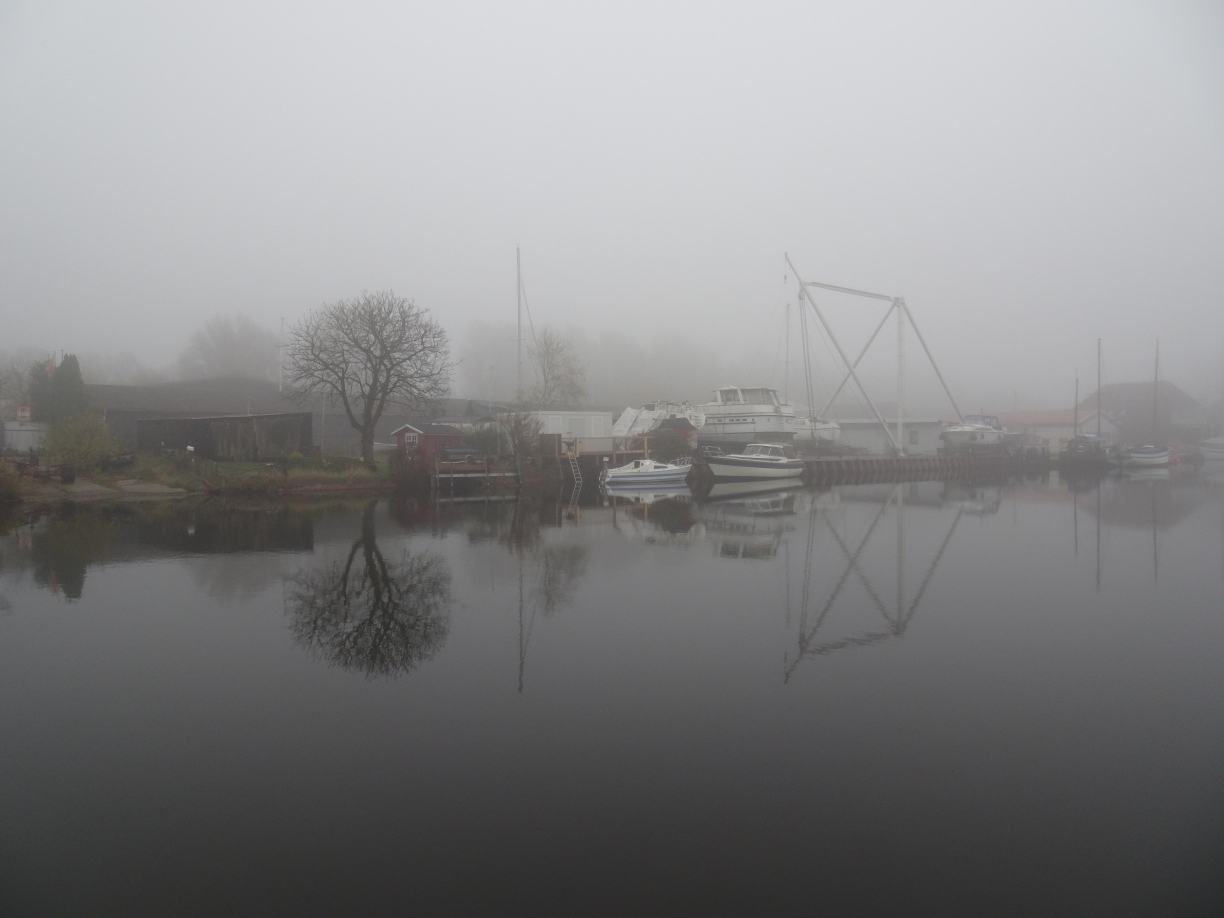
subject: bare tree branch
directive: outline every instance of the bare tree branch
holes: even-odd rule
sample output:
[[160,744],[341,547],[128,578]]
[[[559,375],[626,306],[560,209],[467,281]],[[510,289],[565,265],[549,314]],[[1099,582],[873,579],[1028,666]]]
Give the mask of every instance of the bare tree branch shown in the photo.
[[300,400],[318,394],[339,401],[352,425],[361,435],[363,461],[373,468],[374,429],[390,403],[412,409],[448,394],[451,365],[447,334],[422,308],[390,291],[380,291],[322,306],[294,326],[289,337],[286,374]]

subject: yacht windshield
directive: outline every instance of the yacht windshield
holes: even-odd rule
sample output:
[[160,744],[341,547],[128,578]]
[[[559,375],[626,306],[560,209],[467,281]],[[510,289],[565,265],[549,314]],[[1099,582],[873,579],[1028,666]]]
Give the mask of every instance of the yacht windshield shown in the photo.
[[733,404],[742,402],[743,398],[739,390],[734,388],[718,390],[717,395],[717,400],[722,404]]
[[754,404],[777,405],[777,395],[775,390],[767,388],[751,388],[742,390],[744,399],[748,403]]

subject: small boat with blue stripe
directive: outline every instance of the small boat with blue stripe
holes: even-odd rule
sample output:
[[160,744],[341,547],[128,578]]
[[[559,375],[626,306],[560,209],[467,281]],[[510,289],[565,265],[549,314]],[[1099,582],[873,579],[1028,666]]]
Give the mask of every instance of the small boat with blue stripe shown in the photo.
[[691,470],[691,459],[684,457],[671,463],[648,459],[636,460],[624,466],[606,470],[603,475],[603,483],[609,487],[619,487],[638,488],[650,485],[669,484],[683,484]]

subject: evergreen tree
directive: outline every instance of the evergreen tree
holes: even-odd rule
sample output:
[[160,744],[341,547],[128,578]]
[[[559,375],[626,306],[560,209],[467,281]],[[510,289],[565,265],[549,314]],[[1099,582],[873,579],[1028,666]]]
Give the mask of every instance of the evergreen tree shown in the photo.
[[54,423],[61,420],[77,416],[88,410],[89,404],[78,360],[75,355],[67,354],[51,374],[47,374],[45,365],[36,363],[31,366],[29,372],[32,415],[34,420]]

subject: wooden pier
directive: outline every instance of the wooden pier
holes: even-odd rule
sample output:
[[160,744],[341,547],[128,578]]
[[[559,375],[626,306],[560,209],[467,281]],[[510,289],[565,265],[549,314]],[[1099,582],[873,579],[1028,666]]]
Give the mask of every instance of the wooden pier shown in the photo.
[[805,459],[804,483],[819,486],[865,483],[936,480],[954,477],[996,477],[1046,469],[1049,463],[1038,463],[1015,456],[999,455],[958,455],[954,456],[870,456]]
[[453,495],[456,481],[469,482],[476,481],[483,482],[486,486],[494,484],[518,484],[519,474],[517,467],[503,465],[493,460],[478,462],[444,462],[435,460],[430,480],[431,490],[436,493],[441,490],[443,482],[449,482],[451,495]]

